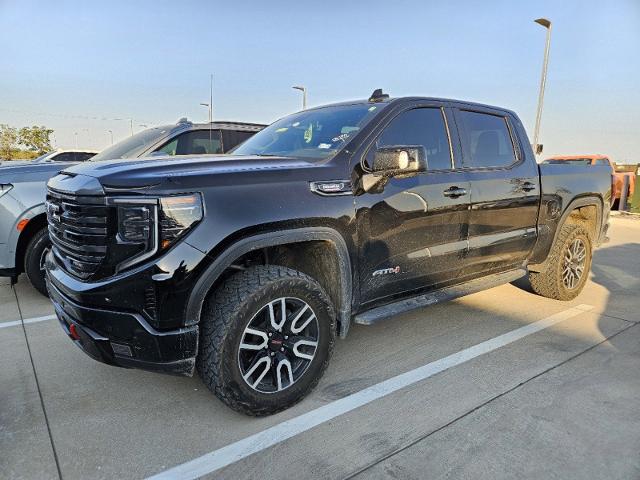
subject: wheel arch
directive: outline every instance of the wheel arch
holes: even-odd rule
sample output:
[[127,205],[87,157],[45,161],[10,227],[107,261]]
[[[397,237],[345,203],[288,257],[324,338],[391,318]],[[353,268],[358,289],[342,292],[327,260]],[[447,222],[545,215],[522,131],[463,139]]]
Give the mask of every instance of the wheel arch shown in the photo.
[[592,244],[595,246],[599,243],[603,222],[604,206],[604,202],[601,197],[592,195],[579,197],[571,201],[555,223],[555,228],[552,235],[547,235],[547,240],[536,246],[532,257],[535,261],[529,265],[529,270],[534,271],[540,271],[544,269],[546,265],[548,255],[556,241],[562,227],[566,223],[572,223],[584,226],[591,235]]
[[[604,200],[598,196],[589,195],[587,196],[579,197],[570,202],[560,218],[560,219],[555,230],[552,243],[555,242],[560,231],[560,227],[568,221],[578,212],[582,209],[591,207],[595,207],[595,217],[588,222],[594,226],[588,226],[587,230],[592,230],[593,237],[592,239],[594,243],[597,243],[599,234],[598,227],[602,225]],[[586,216],[581,211],[581,215]],[[570,222],[574,224],[579,222]]]
[[47,227],[47,220],[46,213],[39,213],[32,217],[21,232],[19,234],[16,245],[15,256],[15,268],[18,273],[23,273],[27,247],[34,236],[37,232]]
[[[255,234],[238,240],[223,250],[202,273],[196,282],[188,298],[185,317],[188,324],[199,323],[205,299],[218,280],[232,267],[234,262],[247,254],[274,247],[302,245],[306,247],[313,244],[326,243],[330,245],[335,254],[335,273],[338,277],[339,285],[335,288],[317,278],[329,294],[335,305],[340,336],[344,338],[350,326],[353,289],[352,268],[348,247],[342,235],[335,229],[328,227],[305,227]],[[285,260],[273,263],[297,268]]]

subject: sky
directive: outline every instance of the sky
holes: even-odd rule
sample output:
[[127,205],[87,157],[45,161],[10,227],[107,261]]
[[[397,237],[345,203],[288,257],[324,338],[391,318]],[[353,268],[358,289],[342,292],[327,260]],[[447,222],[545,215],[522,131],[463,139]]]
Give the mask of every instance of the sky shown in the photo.
[[209,74],[214,74],[213,119],[269,123],[301,108],[301,94],[290,86],[307,86],[309,106],[368,97],[376,87],[395,97],[410,95],[446,97],[498,105],[516,111],[532,138],[546,31],[532,20],[544,16],[552,21],[551,52],[540,139],[546,156],[556,154],[604,153],[621,163],[640,163],[640,0],[578,1],[443,1],[276,1],[123,1],[93,2],[0,0],[0,42],[3,60],[0,64],[0,122],[18,127],[36,124],[53,128],[56,147],[67,148],[80,147],[102,149],[111,143],[110,129],[116,142],[130,134],[130,118],[135,132],[154,125],[172,123],[185,116],[194,121],[207,121],[207,108],[199,105],[209,99]]

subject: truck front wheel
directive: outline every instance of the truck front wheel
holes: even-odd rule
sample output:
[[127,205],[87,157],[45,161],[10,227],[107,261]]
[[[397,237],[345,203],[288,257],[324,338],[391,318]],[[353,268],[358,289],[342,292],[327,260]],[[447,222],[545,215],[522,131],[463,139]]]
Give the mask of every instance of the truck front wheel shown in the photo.
[[315,387],[328,364],[336,337],[335,313],[330,299],[318,282],[305,274],[283,266],[259,266],[247,269],[230,277],[208,297],[202,312],[200,330],[200,348],[197,366],[204,383],[225,403],[233,409],[249,415],[259,416],[272,414],[285,409],[298,402]]
[[581,226],[570,224],[564,224],[561,229],[545,264],[545,268],[538,272],[530,272],[529,277],[532,289],[538,294],[542,296],[559,300],[572,300],[581,292],[588,278],[592,260],[592,246],[590,238],[586,230]]

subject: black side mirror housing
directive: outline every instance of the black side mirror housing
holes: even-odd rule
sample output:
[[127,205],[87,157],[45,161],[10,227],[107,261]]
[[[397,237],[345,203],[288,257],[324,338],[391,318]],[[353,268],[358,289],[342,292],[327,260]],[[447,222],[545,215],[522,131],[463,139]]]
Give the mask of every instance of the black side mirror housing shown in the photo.
[[427,170],[427,157],[426,152],[423,146],[389,146],[376,149],[373,160],[372,170],[374,174],[379,174],[387,176],[406,175],[422,172]]

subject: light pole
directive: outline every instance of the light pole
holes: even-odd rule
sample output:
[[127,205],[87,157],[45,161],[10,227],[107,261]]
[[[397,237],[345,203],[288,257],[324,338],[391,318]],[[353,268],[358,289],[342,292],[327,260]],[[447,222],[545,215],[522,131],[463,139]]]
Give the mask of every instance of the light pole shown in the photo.
[[110,133],[111,141],[111,145],[113,145],[113,132],[112,130],[108,130],[109,135]]
[[75,145],[76,151],[79,147],[78,146],[78,132],[76,132],[78,131],[74,132],[75,140]]
[[551,36],[551,21],[544,18],[539,18],[534,21],[547,29],[544,56],[543,67],[541,77],[540,86],[537,109],[534,133],[533,146],[535,154],[539,154],[542,153],[542,147],[539,143],[539,134],[544,97],[547,74],[547,70]]
[[130,135],[133,136],[133,119],[129,119],[130,125]]
[[213,74],[211,74],[210,77],[210,98],[208,103],[200,103],[201,106],[204,106],[208,108],[208,121],[210,125],[212,122],[212,109],[213,103],[212,99],[213,95]]
[[91,143],[91,139],[90,132],[88,128],[83,128],[82,130],[86,132],[87,136],[87,142],[89,146]]
[[291,88],[301,91],[303,95],[302,100],[302,109],[305,110],[306,110],[307,100],[307,91],[306,87],[302,86],[294,86]]
[[209,103],[200,103],[201,106],[204,106],[208,108],[208,122],[211,123],[212,121],[212,117],[211,104]]

